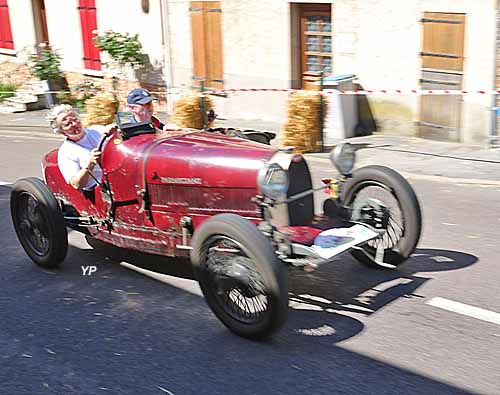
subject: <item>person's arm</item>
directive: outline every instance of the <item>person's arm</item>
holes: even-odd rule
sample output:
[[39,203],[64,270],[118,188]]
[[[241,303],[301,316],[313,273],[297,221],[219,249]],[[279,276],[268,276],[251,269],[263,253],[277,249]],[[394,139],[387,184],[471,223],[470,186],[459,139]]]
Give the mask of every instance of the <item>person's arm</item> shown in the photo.
[[151,118],[152,122],[156,128],[162,131],[171,131],[178,130],[180,129],[176,124],[172,123],[165,124],[159,120],[156,116],[154,116]]
[[151,121],[155,127],[156,128],[160,130],[165,130],[165,125],[155,116],[151,116]]
[[78,190],[82,189],[86,186],[89,181],[91,177],[90,173],[94,168],[98,161],[102,153],[95,148],[91,151],[90,156],[89,163],[85,167],[81,169],[73,176],[69,179],[68,183],[74,188]]

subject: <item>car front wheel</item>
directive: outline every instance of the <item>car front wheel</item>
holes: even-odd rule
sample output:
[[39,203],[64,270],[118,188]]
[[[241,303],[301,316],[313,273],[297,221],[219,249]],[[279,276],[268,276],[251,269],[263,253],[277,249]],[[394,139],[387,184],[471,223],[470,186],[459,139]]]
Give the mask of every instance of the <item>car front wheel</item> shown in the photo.
[[389,168],[381,166],[367,166],[356,171],[353,176],[345,185],[343,196],[344,205],[350,208],[351,220],[369,225],[373,228],[381,231],[381,236],[369,242],[360,248],[352,250],[352,254],[358,261],[371,267],[393,269],[403,263],[414,252],[420,237],[422,228],[422,218],[421,209],[416,195],[410,184],[397,172]]
[[286,268],[277,258],[270,242],[257,228],[254,224],[237,215],[229,214],[220,214],[205,221],[195,232],[192,244],[191,259],[202,290],[208,304],[216,316],[233,332],[243,337],[254,339],[267,337],[279,329],[286,320],[288,308],[288,281]]

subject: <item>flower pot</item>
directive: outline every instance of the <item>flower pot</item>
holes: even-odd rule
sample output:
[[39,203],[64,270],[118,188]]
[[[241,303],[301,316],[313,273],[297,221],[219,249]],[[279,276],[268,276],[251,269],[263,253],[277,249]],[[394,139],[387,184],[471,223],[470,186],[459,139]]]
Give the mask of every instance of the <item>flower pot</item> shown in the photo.
[[65,91],[69,91],[69,87],[67,81],[65,77],[58,77],[47,80],[42,81],[42,85],[45,92],[44,94],[46,107],[51,108],[60,103],[57,97],[57,93]]

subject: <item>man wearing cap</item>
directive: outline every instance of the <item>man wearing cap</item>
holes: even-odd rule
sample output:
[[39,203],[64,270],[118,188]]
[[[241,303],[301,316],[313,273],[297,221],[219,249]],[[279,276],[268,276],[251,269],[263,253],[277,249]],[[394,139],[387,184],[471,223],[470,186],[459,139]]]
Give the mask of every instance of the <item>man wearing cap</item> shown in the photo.
[[153,115],[154,109],[153,102],[156,98],[152,96],[146,89],[140,88],[134,88],[129,94],[127,100],[128,107],[133,114],[133,118],[131,122],[135,123],[151,121],[156,128],[160,130],[174,129],[178,128],[172,124],[166,125],[160,121],[157,117]]

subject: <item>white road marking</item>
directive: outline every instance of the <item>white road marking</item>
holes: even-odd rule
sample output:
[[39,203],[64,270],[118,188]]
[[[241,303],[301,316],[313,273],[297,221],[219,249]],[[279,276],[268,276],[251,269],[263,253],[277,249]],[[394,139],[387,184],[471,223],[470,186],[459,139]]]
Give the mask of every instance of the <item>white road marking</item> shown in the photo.
[[499,325],[500,325],[500,314],[495,312],[476,307],[439,297],[435,297],[425,303],[428,305],[474,318]]
[[20,139],[43,140],[57,140],[62,141],[63,139],[59,137],[55,136],[39,134],[25,135],[21,135],[17,133],[13,134],[5,134],[1,133],[0,138],[5,138],[10,140],[12,138]]
[[164,283],[174,287],[182,289],[192,294],[204,297],[197,281],[162,274],[141,268],[126,262],[121,262],[120,265],[131,270],[133,270],[144,275]]
[[160,386],[158,386],[156,387],[165,393],[167,393],[169,395],[175,395],[174,393]]

